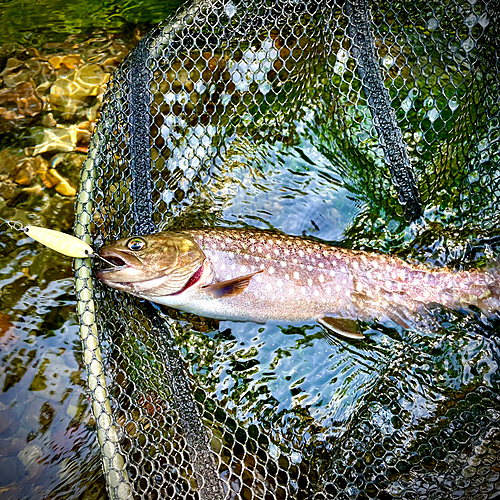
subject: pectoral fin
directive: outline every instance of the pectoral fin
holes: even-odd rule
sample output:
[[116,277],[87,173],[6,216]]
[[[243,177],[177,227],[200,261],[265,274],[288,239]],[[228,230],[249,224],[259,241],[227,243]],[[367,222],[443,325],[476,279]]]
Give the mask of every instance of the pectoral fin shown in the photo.
[[362,339],[365,337],[360,331],[358,324],[355,320],[342,318],[337,318],[325,316],[318,319],[318,323],[319,323],[328,331],[332,332],[338,335],[346,337],[352,339]]
[[264,272],[261,270],[254,273],[224,281],[203,286],[202,288],[204,292],[211,295],[215,298],[232,297],[241,294],[248,286],[252,277],[259,273]]

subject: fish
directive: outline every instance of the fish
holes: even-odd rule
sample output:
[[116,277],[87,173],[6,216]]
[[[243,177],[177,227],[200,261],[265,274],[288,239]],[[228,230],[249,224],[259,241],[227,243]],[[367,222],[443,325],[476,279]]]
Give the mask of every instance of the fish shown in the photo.
[[97,271],[96,278],[106,285],[153,302],[208,318],[237,321],[302,323],[317,321],[331,335],[339,335],[352,339],[363,339],[360,323],[388,319],[405,328],[410,328],[413,320],[423,314],[433,305],[455,310],[477,308],[486,316],[491,316],[500,310],[499,277],[497,269],[460,271],[444,268],[433,268],[411,264],[395,256],[334,246],[311,239],[256,229],[198,228],[154,233],[146,236],[131,236],[102,247],[98,252],[111,266]]

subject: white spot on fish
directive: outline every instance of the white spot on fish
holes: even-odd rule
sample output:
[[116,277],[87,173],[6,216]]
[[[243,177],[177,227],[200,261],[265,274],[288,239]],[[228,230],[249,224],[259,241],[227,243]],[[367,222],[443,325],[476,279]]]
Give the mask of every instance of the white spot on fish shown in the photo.
[[279,253],[280,253],[278,248],[275,248],[274,251],[275,255],[279,255]]
[[285,250],[285,255],[290,255],[290,250],[286,249]]
[[281,261],[280,263],[281,267],[285,268],[287,265],[288,264],[284,261]]
[[338,293],[339,292],[341,291],[341,287],[340,284],[336,284],[338,285],[335,285],[335,289]]
[[218,262],[219,260],[219,256],[217,255],[215,255],[211,258],[212,262]]
[[265,269],[265,265],[263,264],[261,264],[260,269],[263,270]]
[[307,268],[308,271],[312,271],[313,267],[310,265],[308,265]]
[[325,281],[324,276],[321,274],[319,277],[319,281],[322,283]]
[[293,261],[293,263],[297,264],[298,263],[298,259],[296,258],[294,258]]
[[318,264],[320,268],[324,268],[324,266],[323,262],[321,262]]
[[363,288],[362,284],[361,283],[357,283],[356,285],[356,289],[358,292],[362,292]]
[[221,270],[225,270],[226,268],[226,264],[222,264],[220,268]]
[[260,261],[260,257],[255,257],[255,261],[258,262]]
[[267,283],[266,288],[266,289],[270,291],[272,288],[271,284],[269,283]]
[[312,279],[309,278],[307,283],[308,283],[309,286],[312,286]]
[[282,287],[283,285],[283,281],[280,279],[277,280],[277,285],[278,287]]
[[294,277],[294,279],[298,280],[300,277],[298,272],[296,270],[293,275]]
[[275,270],[273,267],[270,267],[268,270],[269,274],[273,274]]
[[306,293],[305,287],[301,287],[301,291],[302,295],[305,295]]
[[289,280],[290,279],[288,274],[285,274],[285,280]]
[[262,276],[259,275],[255,277],[255,278],[258,283],[262,283]]
[[332,292],[332,290],[330,286],[328,286],[326,290],[328,294],[331,294]]
[[258,248],[257,246],[257,250],[260,254],[261,253],[263,252],[263,248],[259,246]]
[[236,269],[236,265],[234,262],[231,266],[232,271],[233,270]]
[[256,268],[256,266],[255,265],[251,265],[250,267],[253,272]]
[[242,273],[246,273],[247,271],[247,267],[245,266],[241,266],[240,271]]
[[304,256],[304,252],[301,250],[299,250],[299,256],[302,257]]
[[357,261],[355,260],[352,265],[353,269],[357,270],[359,267],[359,265]]
[[319,296],[319,292],[316,288],[314,291],[314,294],[316,297]]

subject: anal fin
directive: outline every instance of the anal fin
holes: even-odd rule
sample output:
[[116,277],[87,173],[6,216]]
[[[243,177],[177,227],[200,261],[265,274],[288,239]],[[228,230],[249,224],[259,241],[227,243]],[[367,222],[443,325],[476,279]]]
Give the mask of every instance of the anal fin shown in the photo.
[[254,273],[215,283],[203,286],[202,289],[205,293],[210,294],[213,298],[233,297],[242,293],[248,286],[252,277],[264,271],[261,270]]
[[355,320],[351,319],[330,317],[331,316],[323,316],[317,320],[328,332],[332,332],[337,335],[357,340],[365,338],[365,337],[360,331],[358,324]]

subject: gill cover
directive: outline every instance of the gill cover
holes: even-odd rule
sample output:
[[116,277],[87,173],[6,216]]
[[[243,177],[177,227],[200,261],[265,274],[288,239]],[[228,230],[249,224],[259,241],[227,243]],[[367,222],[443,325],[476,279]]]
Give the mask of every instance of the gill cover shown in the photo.
[[180,232],[162,232],[142,237],[136,236],[119,240],[112,244],[102,247],[98,253],[114,266],[97,272],[97,278],[109,286],[146,298],[150,298],[177,293],[183,289],[191,278],[201,267],[205,259],[205,255],[199,246],[188,234]]

